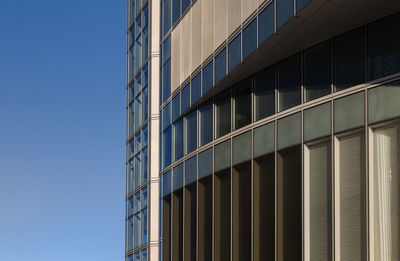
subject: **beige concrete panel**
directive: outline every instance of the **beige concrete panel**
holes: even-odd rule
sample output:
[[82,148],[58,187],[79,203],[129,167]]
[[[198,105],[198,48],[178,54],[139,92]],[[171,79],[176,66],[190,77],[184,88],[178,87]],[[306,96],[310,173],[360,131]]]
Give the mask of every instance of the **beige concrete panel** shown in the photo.
[[256,10],[258,6],[258,1],[260,0],[241,0],[242,13],[241,16],[242,19],[241,20],[242,23]]
[[[202,0],[202,62],[206,59],[213,53],[214,49],[214,0]],[[220,0],[215,0],[218,1]]]
[[181,50],[182,48],[181,59],[181,71],[180,84],[181,84],[190,76],[191,72],[192,64],[191,66],[192,56],[191,30],[192,18],[192,12],[188,12],[181,22],[182,23]]
[[217,49],[228,37],[228,0],[215,0],[214,5],[214,18],[215,22],[214,33],[214,49]]
[[201,65],[201,55],[202,43],[201,39],[202,35],[202,0],[198,0],[194,5],[191,10],[192,14],[192,31],[191,29],[192,37],[192,65],[191,72],[192,72]]
[[[228,0],[228,35],[230,35],[240,26],[241,22],[241,4],[242,0],[233,0]],[[243,0],[243,1],[247,1],[245,0]]]
[[173,31],[171,35],[171,93],[176,90],[179,86],[180,82],[181,66],[181,39],[182,23],[179,23],[175,29]]

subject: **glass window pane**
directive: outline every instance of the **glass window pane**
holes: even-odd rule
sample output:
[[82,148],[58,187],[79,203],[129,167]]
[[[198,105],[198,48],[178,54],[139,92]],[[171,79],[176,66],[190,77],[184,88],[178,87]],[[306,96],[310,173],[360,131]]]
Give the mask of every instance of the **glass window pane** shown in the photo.
[[364,125],[364,92],[360,92],[355,94],[354,94],[334,101],[334,128],[335,132],[337,132],[356,127]]
[[168,103],[163,109],[162,113],[163,115],[163,129],[164,129],[170,126],[171,122],[171,118],[170,103]]
[[251,131],[250,131],[233,138],[233,165],[236,165],[249,160],[251,159],[251,149],[252,145],[251,140]]
[[278,121],[278,149],[280,149],[301,143],[301,112],[297,113],[279,120]]
[[171,171],[169,171],[164,174],[163,173],[162,180],[162,185],[163,183],[162,192],[163,192],[162,195],[164,197],[170,194],[171,192]]
[[216,84],[222,79],[226,76],[226,49],[224,48],[215,58],[215,70],[214,74],[215,78],[215,84]]
[[309,141],[309,140],[329,135],[331,134],[331,103],[326,103],[304,111],[304,140]]
[[178,93],[172,100],[172,121],[175,121],[178,117],[179,119],[180,113],[180,93]]
[[259,14],[258,19],[258,37],[259,45],[271,36],[274,32],[274,2],[272,2]]
[[279,80],[278,78],[279,90],[279,111],[282,111],[300,104],[301,102],[301,63],[300,54],[297,54],[282,61],[278,64]]
[[320,142],[320,143],[307,146],[304,151],[306,164],[304,180],[305,192],[305,198],[304,198],[306,233],[308,235],[305,239],[306,256],[311,260],[332,260],[332,251],[331,247],[332,243],[332,212],[331,193],[332,189],[331,164],[331,141]]
[[189,6],[191,1],[189,0],[182,0],[182,13],[184,13]]
[[173,191],[175,191],[183,187],[183,164],[181,164],[176,167],[173,168]]
[[163,102],[164,102],[170,97],[171,93],[171,64],[169,59],[165,65],[164,64],[163,71]]
[[211,102],[203,105],[199,108],[200,124],[200,137],[199,143],[200,141],[200,146],[202,146],[212,141],[213,139],[213,105]]
[[197,156],[194,156],[189,159],[185,161],[185,185],[191,184],[197,180]]
[[298,12],[306,6],[310,1],[311,0],[296,0],[296,11]]
[[198,167],[198,179],[201,179],[208,176],[212,174],[212,166],[213,156],[213,152],[212,148],[211,148],[198,154],[198,162],[199,160]]
[[214,168],[214,172],[217,172],[225,169],[230,167],[231,163],[231,142],[232,141],[228,140],[215,146],[214,163],[215,164]]
[[275,68],[276,67],[272,66],[258,73],[254,77],[254,83],[255,105],[255,121],[265,118],[274,114],[275,112]]
[[364,27],[357,29],[339,36],[334,39],[334,76],[335,90],[339,91],[365,82],[365,34]]
[[213,87],[213,61],[211,61],[203,68],[202,75],[202,95],[203,95]]
[[305,101],[309,101],[326,95],[331,93],[331,41],[327,41],[309,49],[304,51],[304,77],[305,97]]
[[254,19],[243,31],[243,39],[244,37],[245,41],[243,41],[243,59],[244,59],[249,55],[256,49],[257,49],[257,19]]
[[400,35],[393,32],[398,32],[400,29],[400,13],[388,17],[368,25],[368,79],[371,80],[387,76],[400,71]]
[[216,134],[216,138],[222,137],[223,136],[231,131],[231,97],[230,93],[231,91],[229,88],[228,90],[223,92],[215,97],[215,103],[216,113],[215,118]]
[[374,237],[372,239],[375,256],[371,259],[378,260],[400,260],[400,225],[400,206],[399,202],[400,198],[400,177],[399,173],[400,159],[400,124],[395,124],[374,130],[373,147],[373,170],[372,193],[373,202],[371,211],[372,215],[373,233]]
[[276,1],[276,5],[277,25],[277,29],[278,29],[287,22],[290,18],[294,16],[294,0],[278,0]]
[[181,6],[180,4],[180,0],[172,0],[172,24],[175,24],[176,22],[180,17],[180,10]]
[[171,57],[171,36],[169,36],[163,43],[162,48],[162,52],[163,56],[162,57],[162,64],[165,64]]
[[143,88],[142,93],[142,100],[143,98],[142,107],[143,117],[143,121],[142,123],[148,119],[148,88],[147,86]]
[[196,102],[201,98],[201,74],[199,73],[192,79],[191,86],[191,103],[189,104],[193,105]]
[[235,67],[241,63],[241,34],[239,34],[236,38],[229,43],[228,50],[228,71],[231,72]]
[[275,126],[274,122],[271,123],[267,124],[266,124],[260,127],[254,129],[254,156],[255,158],[272,152],[275,150],[274,142]]
[[190,83],[189,83],[182,89],[181,94],[181,113],[184,113],[190,106]]
[[233,87],[234,95],[234,128],[235,130],[245,126],[251,123],[251,78],[245,80]]
[[186,154],[188,154],[196,149],[197,149],[197,110],[194,110],[185,117],[186,121],[186,130],[185,134],[186,140]]
[[337,158],[336,177],[335,190],[339,192],[339,199],[336,204],[336,209],[339,219],[338,223],[340,232],[335,235],[337,245],[340,246],[340,256],[337,257],[341,260],[366,260],[366,246],[365,187],[366,178],[365,165],[365,141],[364,132],[337,138],[338,139]]
[[368,118],[369,123],[375,122],[400,116],[400,80],[395,82],[389,83],[379,87],[368,90]]
[[278,249],[278,260],[301,260],[302,254],[302,170],[302,159],[301,146],[296,146],[280,151],[279,150],[277,161],[277,172],[278,170],[277,190],[278,202],[277,211],[278,229],[277,227],[278,239],[277,243]]
[[163,133],[163,141],[162,139],[163,145],[163,154],[162,167],[164,168],[170,165],[171,163],[171,153],[172,155],[171,146],[171,127],[168,127]]
[[184,137],[183,130],[183,119],[181,119],[174,123],[174,161],[176,161],[180,159],[183,155],[183,141]]
[[164,0],[164,9],[163,13],[164,19],[163,23],[164,29],[163,35],[164,37],[169,30],[170,30],[171,26],[171,0]]

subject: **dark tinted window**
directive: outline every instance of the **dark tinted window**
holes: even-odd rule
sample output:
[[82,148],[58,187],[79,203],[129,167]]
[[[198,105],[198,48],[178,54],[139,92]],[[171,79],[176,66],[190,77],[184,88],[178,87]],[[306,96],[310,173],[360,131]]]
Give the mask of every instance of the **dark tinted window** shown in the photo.
[[199,72],[193,79],[191,83],[191,105],[193,104],[201,98],[201,75]]
[[296,11],[298,12],[306,6],[310,1],[311,0],[296,0]]
[[277,0],[276,5],[277,11],[276,9],[277,17],[277,29],[278,29],[288,21],[294,14],[294,0]]
[[171,149],[171,127],[168,127],[163,133],[163,141],[162,139],[163,145],[163,150],[162,167],[164,168],[170,165],[171,163],[171,154],[172,156]]
[[234,95],[234,130],[238,129],[251,123],[251,79],[246,79],[237,85],[233,87]]
[[233,41],[229,43],[228,50],[228,71],[230,71],[238,65],[240,64],[241,60],[241,35],[239,34]]
[[182,89],[181,94],[181,112],[184,113],[190,106],[190,83],[189,83]]
[[199,108],[200,126],[200,138],[199,143],[200,141],[200,146],[202,146],[212,141],[213,137],[213,105],[212,103],[208,103],[204,105],[203,105]]
[[175,161],[180,159],[183,155],[183,119],[179,119],[174,125],[174,148],[174,159]]
[[216,56],[215,61],[215,84],[217,84],[222,78],[226,76],[226,49],[224,49]]
[[258,19],[258,23],[259,45],[263,42],[270,36],[274,33],[274,3],[272,2],[272,3],[260,13]]
[[365,80],[365,34],[364,28],[360,28],[339,36],[334,39],[334,77],[335,91],[343,90],[347,88],[364,82]]
[[259,120],[274,114],[275,112],[275,66],[272,66],[256,74],[254,78],[255,105],[255,120]]
[[230,95],[231,90],[229,88],[228,90],[223,92],[215,97],[215,107],[216,111],[215,118],[216,134],[216,138],[223,136],[231,131],[231,93]]
[[175,96],[172,100],[172,121],[175,121],[180,115],[180,93],[177,93],[179,94]]
[[186,130],[185,134],[186,138],[186,154],[187,154],[193,151],[197,148],[197,110],[194,110],[185,117],[186,119]]
[[300,90],[301,82],[301,67],[300,54],[297,54],[282,61],[278,64],[278,72],[279,76],[278,80],[279,102],[279,111],[282,111],[300,104],[301,102],[301,88]]
[[386,18],[371,24],[368,27],[368,79],[371,80],[387,76],[400,71],[400,33],[399,35],[400,27],[400,13]]
[[257,21],[255,18],[243,31],[243,57],[244,59],[250,54],[257,48]]
[[190,0],[182,0],[182,13],[184,13],[189,6],[190,4]]
[[202,81],[203,79],[202,86],[202,95],[203,95],[209,90],[213,87],[213,61],[210,62],[204,67],[202,73]]
[[172,10],[172,24],[176,24],[175,23],[180,17],[180,0],[171,0],[173,1]]
[[304,76],[305,96],[305,100],[308,101],[327,95],[331,92],[331,40],[323,43],[304,51]]

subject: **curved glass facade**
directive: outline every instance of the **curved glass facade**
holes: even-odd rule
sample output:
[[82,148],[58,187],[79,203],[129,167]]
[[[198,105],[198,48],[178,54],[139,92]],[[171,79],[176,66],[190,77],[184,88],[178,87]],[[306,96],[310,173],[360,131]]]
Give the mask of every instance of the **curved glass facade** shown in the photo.
[[[335,255],[338,259],[367,260],[368,249],[374,248],[380,261],[385,254],[389,261],[399,259],[397,227],[400,217],[397,206],[400,199],[398,192],[397,139],[400,116],[400,85],[399,46],[391,46],[399,37],[382,26],[400,29],[400,13],[346,32],[291,55],[231,85],[220,87],[219,92],[200,100],[189,99],[194,80],[161,105],[163,127],[161,131],[163,138],[160,176],[164,182],[160,199],[162,229],[160,235],[162,260],[196,260],[193,252],[197,251],[197,260],[299,260],[332,260]],[[248,39],[260,39],[253,36],[253,23],[228,44],[228,51],[217,52],[212,71],[206,65],[201,72],[202,86],[225,74],[223,67],[230,72],[230,61],[235,61],[235,41],[248,34]],[[241,55],[251,55],[252,44],[239,42],[239,62]],[[373,218],[382,221],[386,216],[391,224],[388,228],[367,221]],[[390,210],[384,210],[382,195],[387,201]],[[389,148],[383,149],[389,140],[394,142]],[[387,184],[384,179],[390,177],[396,177]],[[282,20],[284,24],[286,12],[281,12]],[[384,229],[391,230],[390,236],[385,234]],[[170,103],[177,109],[169,110]],[[182,103],[191,103],[182,109]],[[370,179],[379,180],[378,184]]]

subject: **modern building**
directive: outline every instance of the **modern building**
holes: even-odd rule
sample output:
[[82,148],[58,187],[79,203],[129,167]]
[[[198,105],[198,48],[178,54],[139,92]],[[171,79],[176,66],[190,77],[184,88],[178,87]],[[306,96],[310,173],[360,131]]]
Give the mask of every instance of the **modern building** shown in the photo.
[[126,261],[261,261],[268,260],[291,261],[297,260],[390,261],[400,260],[400,0],[128,0],[127,61],[127,125]]

